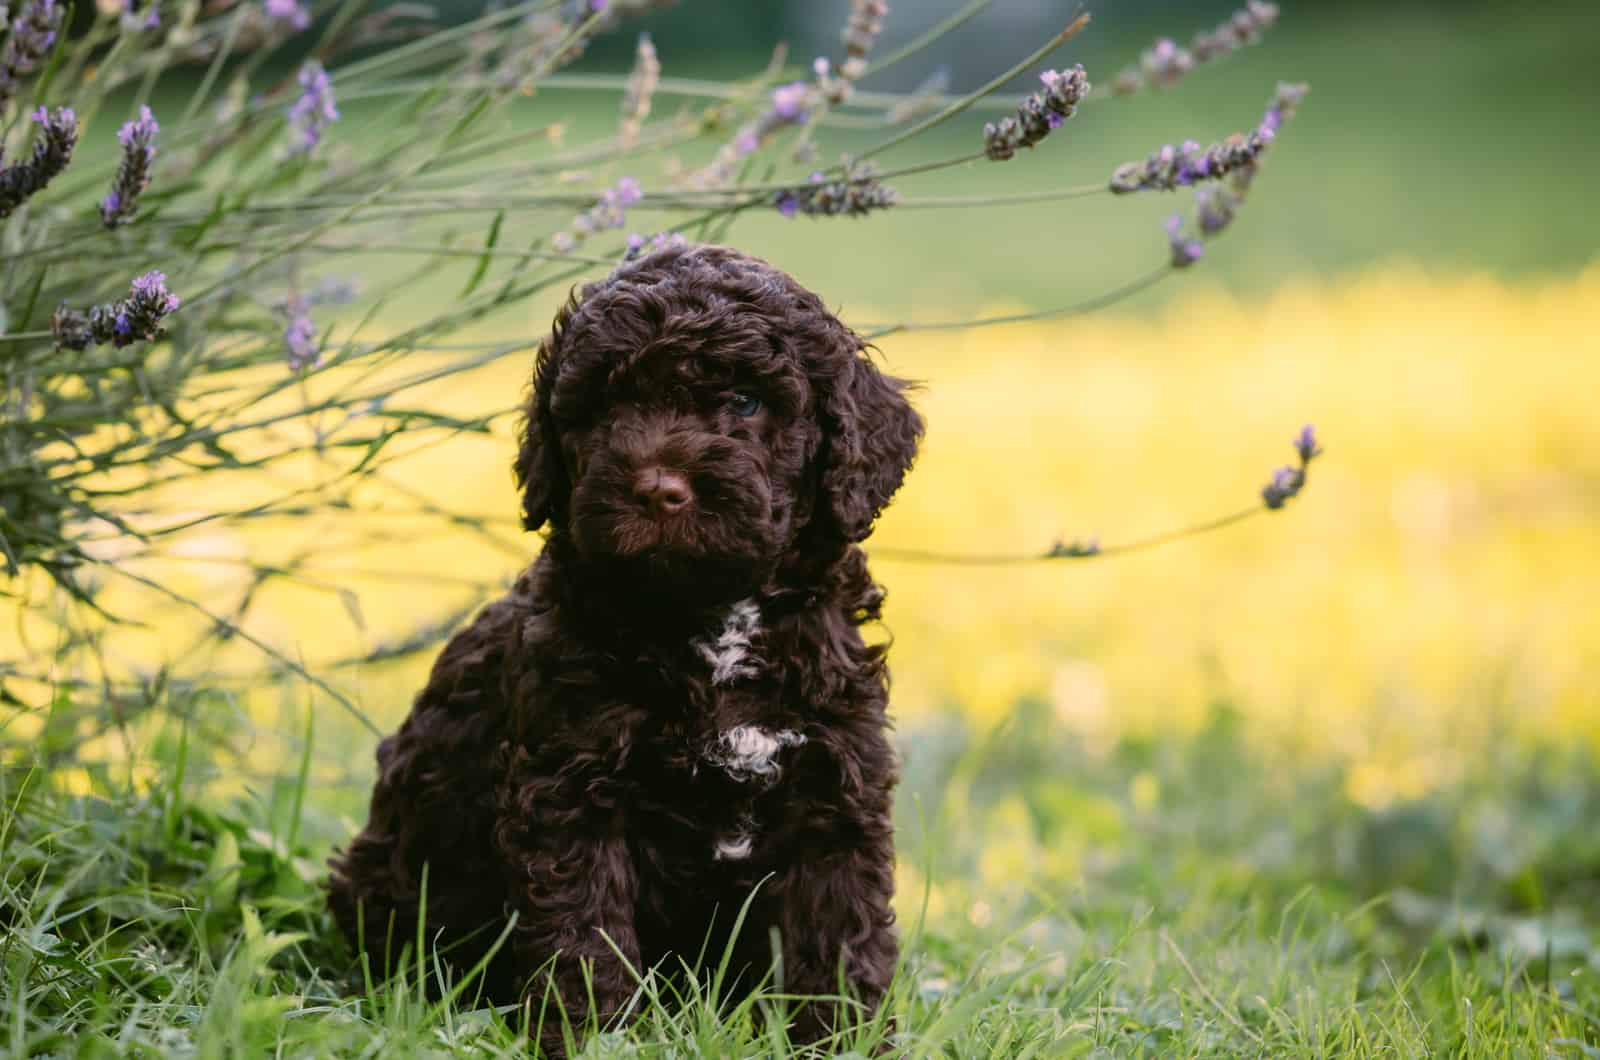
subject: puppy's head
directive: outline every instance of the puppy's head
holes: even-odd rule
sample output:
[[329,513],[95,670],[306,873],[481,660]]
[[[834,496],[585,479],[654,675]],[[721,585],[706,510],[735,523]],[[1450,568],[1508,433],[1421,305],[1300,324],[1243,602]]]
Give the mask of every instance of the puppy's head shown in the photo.
[[605,280],[588,286],[562,309],[539,353],[516,466],[527,528],[549,525],[578,561],[646,589],[711,599],[733,599],[762,587],[798,548],[835,552],[865,537],[912,464],[923,423],[904,397],[905,383],[881,373],[865,355],[863,343],[828,311],[816,296],[767,263],[718,246],[668,248],[625,265]]

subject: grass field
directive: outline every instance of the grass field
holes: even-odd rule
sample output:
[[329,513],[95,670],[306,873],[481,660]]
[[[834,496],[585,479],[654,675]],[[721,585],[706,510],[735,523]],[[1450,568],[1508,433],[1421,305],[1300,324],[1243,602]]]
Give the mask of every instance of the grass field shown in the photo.
[[[1098,316],[883,340],[885,364],[920,381],[930,432],[919,465],[877,532],[904,778],[897,809],[904,964],[887,1015],[837,1047],[866,1056],[887,1035],[904,1056],[1600,1056],[1600,425],[1592,406],[1600,385],[1600,226],[1576,179],[1598,161],[1587,82],[1596,12],[1574,3],[1513,19],[1485,4],[1448,18],[1402,7],[1316,12],[1178,94],[1087,107],[1070,133],[1006,173],[1011,191],[1090,182],[1165,140],[1215,137],[1252,122],[1277,78],[1309,78],[1314,93],[1273,154],[1244,216],[1198,270]],[[103,655],[148,684],[140,696],[100,697],[97,673],[47,673],[52,709],[28,712],[0,699],[0,1054],[23,1056],[425,1056],[517,1053],[522,1014],[426,1000],[415,983],[363,984],[320,907],[321,861],[363,815],[374,738],[331,701],[185,614],[106,586],[102,602],[146,622],[106,636]],[[400,721],[429,658],[331,670],[328,661],[394,646],[485,598],[538,548],[512,526],[509,418],[490,435],[417,445],[362,489],[371,517],[327,510],[186,534],[174,548],[120,562],[225,613],[249,597],[251,633],[332,680],[382,729]],[[818,288],[853,323],[1034,311],[1115,285],[1161,257],[1163,203],[1097,200],[994,212],[907,209],[857,224],[754,219],[734,236]],[[1025,553],[1079,537],[1113,545],[1248,507],[1307,420],[1327,444],[1304,498],[1231,529],[1120,559],[970,569],[895,559],[892,548]],[[747,1008],[660,1005],[646,979],[632,1027],[592,1039],[589,1056],[783,1056]],[[528,366],[520,353],[417,394],[418,406],[471,416],[515,403]],[[571,114],[570,145],[614,121],[611,99],[549,91],[515,115],[520,127]],[[553,308],[548,297],[458,338],[537,341]],[[907,196],[993,193],[987,163],[902,186]],[[202,494],[171,494],[168,509],[205,513],[254,501],[220,477]],[[53,643],[48,614],[0,629],[0,659]],[[300,563],[304,577],[256,583],[250,564]],[[485,218],[472,215],[433,229],[475,246]],[[377,255],[349,260],[370,283],[406,265]],[[1080,56],[1099,69],[1125,53],[1116,35]],[[953,130],[916,148],[934,157],[971,147]],[[473,521],[409,520],[418,498]],[[318,477],[311,459],[278,472],[285,490]],[[442,349],[406,364],[417,371],[464,355]],[[437,282],[446,300],[474,266]]]
[[[1594,360],[1568,355],[1596,325],[1600,275],[1535,286],[1432,280],[1402,269],[1331,287],[1298,287],[1253,308],[1213,292],[1177,302],[1156,319],[1101,318],[1074,326],[1069,346],[1042,325],[916,346],[932,429],[922,464],[880,531],[882,546],[1027,549],[1088,532],[1114,541],[1248,502],[1302,414],[1317,420],[1329,445],[1308,493],[1289,510],[1226,532],[1119,560],[977,571],[879,560],[887,584],[902,756],[900,912],[909,950],[892,1010],[908,1056],[1591,1055],[1600,1044],[1600,868],[1595,596]],[[515,1051],[517,1018],[353,982],[315,891],[323,853],[353,830],[368,785],[371,738],[293,681],[235,688],[222,679],[165,690],[159,710],[82,744],[104,707],[64,689],[54,717],[13,716],[6,736],[41,765],[3,773],[4,1032],[17,1055],[81,1048],[89,1055],[425,1054]],[[277,585],[261,600],[260,627],[317,652],[390,640],[472,592],[360,576],[357,570],[412,565],[462,578],[517,566],[488,544],[447,534],[344,555],[324,577],[362,590],[363,624],[314,587]],[[748,1011],[717,1014],[704,1005],[655,1011],[627,1034],[596,1039],[595,1055],[766,1055]],[[511,505],[504,440],[422,452],[402,468],[447,507]],[[275,555],[272,542],[211,536],[179,561],[135,561],[205,599],[229,601],[246,586],[228,554]],[[426,660],[363,670],[345,684],[382,727],[398,721]],[[510,365],[447,397],[468,406],[516,384]],[[175,627],[161,624],[126,650],[156,653]],[[248,656],[236,647],[218,655],[218,674]],[[892,365],[914,354],[886,342]]]

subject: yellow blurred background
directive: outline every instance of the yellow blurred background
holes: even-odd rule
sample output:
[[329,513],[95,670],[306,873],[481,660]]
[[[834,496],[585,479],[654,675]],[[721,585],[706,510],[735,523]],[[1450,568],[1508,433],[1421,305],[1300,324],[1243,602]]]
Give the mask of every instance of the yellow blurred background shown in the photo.
[[[905,726],[954,710],[984,729],[1028,699],[1044,703],[1092,746],[1108,747],[1121,733],[1191,727],[1216,703],[1241,712],[1255,737],[1351,759],[1353,796],[1376,805],[1450,781],[1481,737],[1509,731],[1590,742],[1600,738],[1600,520],[1600,424],[1592,405],[1600,387],[1600,266],[1571,279],[1512,284],[1486,277],[1442,278],[1399,264],[1326,284],[1292,281],[1255,304],[1198,283],[1153,312],[891,337],[880,344],[888,369],[919,380],[929,436],[916,468],[869,545],[973,552],[1044,551],[1054,540],[1097,537],[1108,546],[1250,506],[1274,466],[1292,461],[1291,439],[1303,422],[1314,422],[1326,448],[1301,499],[1236,526],[1133,555],[980,569],[878,558],[875,573],[888,588],[895,712]],[[307,667],[392,643],[486,595],[470,581],[510,579],[539,543],[515,528],[508,418],[495,436],[425,445],[387,468],[384,492],[486,517],[482,532],[440,526],[413,535],[373,492],[367,516],[335,511],[273,523],[186,533],[167,559],[128,559],[131,568],[225,613],[250,585],[244,561],[281,562],[310,551],[316,586],[271,583],[262,589],[246,628]],[[432,654],[326,674],[382,727],[398,724]],[[531,360],[521,354],[412,395],[417,406],[467,414],[515,402]],[[150,665],[173,656],[205,627],[177,606],[149,611],[150,628],[115,634],[113,656]],[[271,688],[245,700],[270,731],[296,731],[306,696]],[[352,729],[319,750],[359,786],[371,737]],[[261,654],[236,640],[208,658],[216,673],[258,671]],[[188,500],[196,512],[238,507],[251,499],[216,485]],[[107,607],[135,606],[134,587],[107,584]],[[331,703],[319,711],[322,731],[343,725]],[[270,770],[279,751],[264,740],[257,763]]]

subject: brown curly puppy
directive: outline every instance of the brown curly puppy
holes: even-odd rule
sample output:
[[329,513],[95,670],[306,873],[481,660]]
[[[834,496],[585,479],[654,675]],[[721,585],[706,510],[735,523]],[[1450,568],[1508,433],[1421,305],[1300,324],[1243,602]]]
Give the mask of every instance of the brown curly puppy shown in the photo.
[[[896,964],[890,800],[896,772],[886,732],[887,677],[882,647],[865,643],[858,627],[877,616],[882,598],[858,547],[910,468],[923,427],[899,380],[880,374],[856,337],[811,293],[768,264],[723,247],[674,247],[626,264],[567,304],[540,350],[516,470],[528,529],[549,525],[546,547],[513,589],[449,642],[400,731],[381,742],[369,823],[332,865],[331,906],[343,930],[381,973],[417,935],[427,868],[424,934],[458,970],[475,965],[514,916],[510,937],[488,966],[486,992],[496,1001],[528,1000],[534,1015],[557,1000],[573,1028],[618,1014],[637,984],[633,969],[683,975],[705,953],[712,968],[730,945],[739,991],[772,974],[786,994],[838,995],[841,983],[870,1008],[879,1002]],[[817,1002],[800,1008],[790,1033],[813,1041],[835,1025],[836,1006]],[[541,1040],[548,1054],[562,1053],[562,1018],[546,1014]],[[747,898],[750,914],[735,938],[732,923]]]

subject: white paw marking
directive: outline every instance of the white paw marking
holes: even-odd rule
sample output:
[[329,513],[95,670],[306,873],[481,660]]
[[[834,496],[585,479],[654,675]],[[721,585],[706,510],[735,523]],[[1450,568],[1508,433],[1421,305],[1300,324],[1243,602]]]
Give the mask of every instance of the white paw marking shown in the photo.
[[759,672],[758,661],[752,652],[752,642],[761,629],[759,608],[754,600],[746,600],[733,605],[724,621],[723,630],[713,639],[697,639],[693,644],[712,669],[711,681],[714,686],[721,686],[739,678],[753,676]]
[[781,770],[775,758],[782,749],[807,743],[804,735],[791,730],[770,731],[755,725],[741,725],[723,731],[708,757],[737,780],[764,779],[776,779]]

